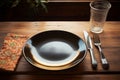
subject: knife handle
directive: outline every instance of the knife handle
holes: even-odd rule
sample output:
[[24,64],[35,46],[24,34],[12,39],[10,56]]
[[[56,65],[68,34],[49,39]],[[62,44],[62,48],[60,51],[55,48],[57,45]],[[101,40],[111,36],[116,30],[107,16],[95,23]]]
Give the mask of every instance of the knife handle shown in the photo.
[[94,55],[93,49],[88,49],[90,50],[90,54],[92,63],[92,68],[95,69],[97,68],[97,62]]

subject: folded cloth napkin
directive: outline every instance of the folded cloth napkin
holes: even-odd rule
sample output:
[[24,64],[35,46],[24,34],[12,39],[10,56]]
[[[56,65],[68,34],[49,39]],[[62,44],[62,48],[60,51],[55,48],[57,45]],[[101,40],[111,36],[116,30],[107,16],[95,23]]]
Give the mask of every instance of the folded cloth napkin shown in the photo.
[[27,35],[23,35],[12,33],[8,33],[4,40],[4,42],[0,51],[0,69],[4,70],[13,71],[14,71],[16,67],[20,57],[22,53],[22,48],[24,44],[28,38],[28,36]]

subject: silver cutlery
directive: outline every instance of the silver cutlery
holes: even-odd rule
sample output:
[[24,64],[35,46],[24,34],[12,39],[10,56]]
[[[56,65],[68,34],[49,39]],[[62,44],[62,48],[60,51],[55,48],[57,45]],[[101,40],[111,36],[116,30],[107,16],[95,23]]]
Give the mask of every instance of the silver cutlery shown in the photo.
[[86,31],[84,31],[84,35],[87,47],[90,53],[92,65],[92,68],[95,69],[97,68],[97,62],[94,55],[94,52],[92,44],[91,38]]
[[98,34],[93,34],[93,38],[94,44],[98,49],[100,54],[100,58],[101,60],[102,66],[104,69],[108,69],[109,68],[109,64],[103,53],[101,46],[101,44],[100,39]]

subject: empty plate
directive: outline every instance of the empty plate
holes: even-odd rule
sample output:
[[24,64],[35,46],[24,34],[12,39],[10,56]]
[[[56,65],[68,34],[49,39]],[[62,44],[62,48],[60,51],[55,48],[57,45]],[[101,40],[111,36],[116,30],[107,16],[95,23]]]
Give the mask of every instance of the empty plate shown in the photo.
[[59,30],[52,30],[48,31],[45,31],[37,34],[28,39],[24,47],[23,48],[23,53],[25,58],[28,62],[34,66],[36,66],[36,67],[48,70],[60,70],[67,69],[76,65],[82,61],[85,57],[86,53],[86,46],[82,39],[76,35],[70,32]]

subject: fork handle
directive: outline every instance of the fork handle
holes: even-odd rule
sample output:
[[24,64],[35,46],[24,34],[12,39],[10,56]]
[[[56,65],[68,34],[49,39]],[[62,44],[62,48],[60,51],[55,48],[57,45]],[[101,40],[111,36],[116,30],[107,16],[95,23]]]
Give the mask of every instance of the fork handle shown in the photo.
[[100,54],[100,56],[102,64],[103,69],[108,69],[109,68],[109,64],[103,53],[103,50],[102,52],[101,46],[98,46]]

